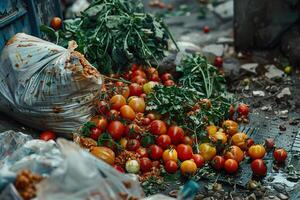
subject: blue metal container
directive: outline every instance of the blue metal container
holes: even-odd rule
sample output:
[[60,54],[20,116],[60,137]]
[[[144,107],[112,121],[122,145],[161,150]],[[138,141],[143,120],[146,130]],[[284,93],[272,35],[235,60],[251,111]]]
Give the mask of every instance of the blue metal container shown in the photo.
[[40,37],[41,35],[39,28],[40,25],[43,24],[49,25],[51,20],[55,16],[62,17],[60,6],[60,0],[0,0],[0,50],[3,48],[7,40],[17,33],[22,32],[36,36]]

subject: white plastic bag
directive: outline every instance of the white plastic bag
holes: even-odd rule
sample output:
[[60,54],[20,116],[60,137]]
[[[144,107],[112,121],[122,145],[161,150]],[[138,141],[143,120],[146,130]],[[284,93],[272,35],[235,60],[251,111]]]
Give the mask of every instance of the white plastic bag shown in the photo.
[[38,38],[23,33],[19,33],[9,40],[2,52],[0,63],[0,111],[4,112],[26,125],[42,130],[52,130],[59,133],[70,133],[79,128],[82,124],[90,119],[92,112],[92,107],[94,102],[100,95],[100,91],[102,83],[102,78],[99,72],[92,66],[88,62],[82,55],[74,50],[77,46],[75,42],[71,41],[69,45],[69,50]]

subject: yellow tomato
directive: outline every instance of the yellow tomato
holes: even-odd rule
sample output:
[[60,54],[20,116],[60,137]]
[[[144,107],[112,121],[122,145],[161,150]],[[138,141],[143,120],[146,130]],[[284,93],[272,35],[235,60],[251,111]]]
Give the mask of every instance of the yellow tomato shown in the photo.
[[177,162],[178,159],[177,152],[175,149],[166,149],[163,153],[163,161],[166,162],[170,160],[172,160],[176,162]]
[[233,135],[231,139],[233,145],[235,145],[241,148],[242,149],[246,149],[247,147],[247,142],[248,136],[244,133],[237,133]]
[[213,125],[209,125],[206,129],[208,134],[208,136],[212,136],[212,135],[216,134],[217,130],[217,126]]
[[233,159],[237,161],[238,163],[242,161],[244,158],[244,153],[238,146],[232,145],[234,146],[230,146],[226,151],[224,157],[226,160],[229,159]]
[[266,151],[263,145],[253,145],[249,148],[248,152],[249,156],[254,160],[255,159],[260,159],[264,157],[266,152]]
[[145,102],[143,98],[134,98],[130,100],[128,104],[135,112],[140,113],[138,112],[143,113],[145,110]]
[[203,143],[199,145],[199,153],[205,160],[206,161],[210,161],[216,154],[216,148],[210,144],[208,143]]
[[91,153],[98,158],[111,165],[115,164],[114,163],[115,158],[115,154],[110,148],[106,147],[92,147],[91,149]]
[[192,160],[184,160],[186,161],[182,162],[180,169],[181,167],[181,173],[184,175],[191,175],[195,174],[197,170],[197,166],[195,162]]
[[223,132],[216,132],[215,134],[210,136],[210,139],[214,142],[222,141],[220,142],[223,144],[225,144],[227,141],[227,137],[225,133]]
[[238,125],[235,121],[231,120],[227,120],[223,122],[222,126],[226,133],[232,136],[233,135],[238,132]]
[[149,94],[151,92],[152,92],[153,87],[157,84],[156,83],[152,81],[149,81],[149,82],[143,85],[143,89],[144,93]]

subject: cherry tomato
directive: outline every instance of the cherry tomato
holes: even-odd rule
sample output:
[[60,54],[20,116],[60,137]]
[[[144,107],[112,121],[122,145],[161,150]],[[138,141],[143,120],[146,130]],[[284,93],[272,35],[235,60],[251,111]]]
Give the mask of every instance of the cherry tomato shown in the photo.
[[147,118],[143,118],[142,121],[142,125],[146,126],[150,124],[151,122],[151,120],[150,119],[146,117]]
[[254,140],[252,138],[248,138],[246,142],[248,148],[252,146],[253,144],[254,146]]
[[151,77],[150,75],[150,81],[159,82],[160,80],[159,75],[155,74],[154,73]]
[[136,69],[138,70],[134,70],[132,74],[132,77],[141,76],[139,77],[146,78],[146,75],[144,71],[140,69]]
[[160,135],[156,140],[156,144],[163,148],[164,149],[168,148],[170,146],[171,142],[171,138],[167,135]]
[[263,160],[261,159],[255,159],[255,160],[251,162],[251,168],[253,172],[254,175],[259,176],[265,176],[267,172],[267,168]]
[[185,160],[185,161],[181,163],[181,173],[184,175],[192,175],[196,173],[197,169],[197,167],[194,161],[192,160]]
[[222,126],[226,133],[230,135],[233,135],[238,132],[238,125],[235,121],[229,120],[227,120],[223,122]]
[[120,121],[111,121],[108,126],[108,131],[110,135],[111,135],[114,140],[118,140],[121,139],[122,136],[124,132],[125,127],[124,126]]
[[136,97],[138,98],[133,98],[129,101],[128,105],[136,112],[139,113],[143,113],[145,110],[145,102],[143,98],[140,98]]
[[130,92],[130,96],[139,96],[141,95],[143,91],[142,86],[136,83],[131,83],[129,86]]
[[168,80],[164,82],[164,85],[167,86],[171,86],[175,85],[175,82],[172,80]]
[[50,22],[51,27],[55,30],[59,30],[62,26],[62,22],[61,18],[57,17],[53,17],[55,18],[52,18],[51,23]]
[[169,161],[165,162],[165,169],[168,173],[172,174],[176,172],[178,168],[178,166],[176,162],[172,160],[167,160]]
[[223,145],[224,144],[227,142],[227,137],[225,133],[221,132],[218,132],[213,135],[211,137],[210,135],[210,139],[214,142],[216,143],[220,141]]
[[146,148],[141,147],[137,149],[136,152],[136,153],[140,155],[140,157],[148,157],[148,154]]
[[216,154],[216,148],[210,144],[208,143],[203,143],[199,145],[199,152],[201,156],[206,160],[204,161],[210,161]]
[[55,140],[56,136],[54,132],[50,131],[45,131],[40,134],[40,139],[46,141],[51,140]]
[[205,162],[204,158],[199,154],[193,154],[192,161],[193,159],[196,164],[198,168],[200,168],[204,166]]
[[240,116],[244,116],[247,117],[249,113],[249,108],[247,104],[242,103],[240,104],[239,105],[237,109],[237,111]]
[[218,56],[217,56],[214,61],[214,65],[218,68],[221,68],[223,65],[223,61],[222,57]]
[[280,148],[281,149],[276,149],[273,154],[274,157],[276,161],[280,163],[285,162],[285,161],[287,157],[288,156],[286,151],[284,149]]
[[132,83],[136,83],[140,85],[144,85],[147,81],[146,79],[141,76],[134,76],[131,80]]
[[99,136],[102,134],[102,130],[100,128],[96,127],[95,127],[91,129],[91,133],[89,137],[97,141],[98,141]]
[[265,147],[264,149],[263,145],[259,145],[260,144],[256,145],[252,145],[248,150],[248,154],[250,158],[254,160],[255,159],[259,159],[264,157],[266,152]]
[[226,151],[224,156],[226,160],[227,159],[233,159],[237,161],[238,163],[242,161],[244,158],[244,153],[238,146],[232,145],[234,146],[230,146]]
[[116,92],[115,90],[114,94],[121,94],[125,99],[129,97],[130,91],[129,87],[123,84],[125,83],[122,82],[117,82],[116,85]]
[[114,164],[114,168],[121,173],[125,173],[125,171],[121,166],[115,165]]
[[183,140],[183,143],[188,145],[193,146],[193,139],[191,137],[187,136],[185,136]]
[[149,172],[153,166],[152,163],[152,162],[149,158],[143,157],[144,158],[140,158],[140,169],[143,173],[145,172]]
[[112,109],[119,110],[122,106],[126,105],[126,99],[121,95],[114,95],[110,100],[110,105]]
[[130,124],[126,126],[124,132],[124,136],[130,138],[130,139],[134,139],[137,138],[138,134],[139,136],[140,127],[138,125],[134,124]]
[[163,151],[163,149],[157,145],[151,145],[149,148],[149,154],[150,158],[154,160],[158,160],[162,157]]
[[109,105],[104,101],[101,101],[97,102],[97,112],[103,114],[107,113],[109,110]]
[[212,136],[217,133],[218,130],[216,126],[214,125],[209,125],[206,129],[206,130],[208,134],[208,136]]
[[169,127],[167,134],[168,135],[170,136],[172,143],[176,145],[182,143],[184,138],[185,134],[182,128],[178,126],[173,126]]
[[126,147],[127,150],[132,151],[136,151],[140,146],[140,142],[136,139],[131,139],[129,140],[128,141]]
[[152,121],[156,119],[155,115],[153,113],[149,113],[149,115],[148,113],[146,117],[150,119]]
[[167,131],[167,127],[165,123],[166,122],[164,122],[160,120],[155,120],[153,121],[152,121],[150,125],[150,129],[151,133],[153,133],[155,135],[162,135],[166,133]]
[[233,145],[235,145],[241,148],[242,149],[247,149],[247,142],[248,136],[244,133],[237,133],[233,135],[231,139]]
[[221,156],[216,156],[212,159],[211,163],[212,167],[217,170],[219,170],[223,169],[225,163],[225,159]]
[[189,145],[181,144],[179,145],[178,145],[176,149],[178,153],[178,156],[181,161],[187,160],[192,158],[193,154],[192,147]]
[[120,109],[120,113],[123,118],[130,120],[134,120],[136,116],[136,115],[134,111],[130,106],[126,105],[122,106]]
[[118,119],[119,115],[119,111],[112,109],[113,110],[109,110],[108,114],[107,112],[107,117],[110,119],[114,119],[112,120]]
[[157,72],[156,68],[152,67],[148,67],[146,71],[147,71],[148,75],[150,76],[154,74],[158,75],[158,70]]
[[204,34],[205,33],[209,33],[210,31],[210,27],[208,26],[204,26],[203,29]]
[[113,165],[115,160],[115,154],[110,148],[106,147],[100,147],[96,146],[98,147],[92,147],[91,150],[91,154],[111,165]]
[[165,73],[161,76],[161,80],[164,82],[166,82],[168,80],[173,80],[173,76],[169,73]]
[[170,160],[172,160],[176,162],[177,162],[178,158],[178,155],[176,150],[174,149],[166,149],[163,153],[162,158],[163,156],[163,161],[166,162]]
[[238,170],[238,166],[239,166],[237,161],[233,159],[227,159],[224,164],[224,168],[226,171],[226,172],[231,174],[232,173],[236,172]]
[[96,116],[92,118],[91,121],[95,123],[98,128],[103,132],[106,128],[108,123],[106,118],[102,116]]

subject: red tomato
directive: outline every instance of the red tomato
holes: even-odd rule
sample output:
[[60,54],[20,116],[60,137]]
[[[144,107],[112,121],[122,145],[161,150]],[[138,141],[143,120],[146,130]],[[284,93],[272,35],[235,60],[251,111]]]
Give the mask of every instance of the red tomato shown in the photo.
[[188,145],[193,146],[193,139],[192,141],[191,137],[187,136],[185,136],[183,140],[183,143]]
[[216,156],[212,159],[211,163],[212,167],[217,170],[219,170],[223,168],[225,163],[225,159],[221,156]]
[[118,140],[121,139],[122,136],[124,132],[125,127],[124,126],[120,121],[111,121],[108,126],[108,131],[110,135],[111,135],[114,140]]
[[280,148],[282,149],[276,149],[273,154],[274,157],[276,161],[280,163],[285,162],[285,161],[287,157],[287,153],[284,149]]
[[62,26],[62,22],[61,18],[57,17],[53,17],[55,18],[52,18],[51,23],[50,22],[51,27],[55,30],[59,30]]
[[152,74],[154,75],[150,76],[150,80],[149,78],[150,81],[159,82],[160,80],[158,75],[156,74]]
[[136,115],[134,110],[128,105],[125,105],[121,107],[120,110],[121,115],[124,119],[133,120],[135,119]]
[[246,143],[248,148],[252,146],[253,144],[254,146],[254,140],[252,138],[248,138],[246,141]]
[[217,56],[214,61],[214,65],[219,68],[221,68],[223,65],[223,61],[222,57],[218,56]]
[[210,27],[208,26],[204,26],[203,29],[204,34],[205,33],[209,33],[210,31]]
[[151,120],[150,119],[146,117],[147,118],[143,118],[142,120],[142,124],[146,126],[150,124],[151,122]]
[[45,131],[40,134],[40,139],[46,141],[50,140],[54,140],[56,137],[55,133],[51,131]]
[[167,135],[160,135],[156,140],[156,144],[164,149],[168,148],[171,143],[171,138]]
[[140,149],[140,142],[136,139],[131,139],[127,142],[126,149],[130,151],[136,151],[139,147]]
[[142,94],[143,90],[142,86],[136,83],[131,83],[129,86],[130,92],[130,96],[140,96]]
[[91,129],[91,133],[89,137],[97,141],[98,141],[99,136],[101,135],[102,131],[100,128],[96,127],[95,127]]
[[184,132],[182,128],[178,126],[173,126],[169,127],[167,134],[168,135],[170,136],[172,143],[176,145],[182,142],[183,142],[184,136],[185,136]]
[[141,147],[137,149],[136,152],[136,153],[140,155],[140,157],[148,157],[148,154],[146,148]]
[[94,117],[90,120],[95,123],[98,128],[102,130],[100,131],[104,131],[106,128],[108,123],[106,118],[102,116],[98,116]]
[[138,134],[139,136],[140,127],[138,125],[134,124],[130,124],[126,126],[124,132],[124,136],[130,138],[130,139],[134,139],[137,138]]
[[236,160],[232,159],[227,159],[224,164],[224,167],[227,173],[233,173],[237,171],[238,169],[238,162]]
[[148,82],[147,81],[147,80],[141,76],[134,76],[131,80],[131,82],[136,83],[142,85]]
[[256,160],[252,161],[251,165],[251,169],[252,169],[254,175],[259,176],[265,176],[267,172],[267,168],[263,160],[261,159],[254,159]]
[[244,116],[247,117],[249,113],[249,108],[247,104],[242,103],[240,104],[239,105],[237,109],[237,111],[240,116]]
[[152,121],[156,119],[154,114],[150,113],[149,114],[148,113],[146,117],[150,119]]
[[153,166],[152,162],[149,158],[143,157],[145,158],[140,158],[140,169],[143,173],[145,172],[149,172]]
[[107,102],[103,101],[99,101],[97,104],[97,112],[103,114],[107,113],[109,110],[109,104],[108,106]]
[[135,71],[141,68],[141,66],[140,65],[135,63],[136,64],[132,64],[132,66],[131,70],[134,71]]
[[160,120],[155,120],[151,122],[150,127],[150,131],[155,135],[161,135],[166,133],[167,131],[167,127],[165,123],[166,122],[164,122]]
[[121,173],[125,173],[125,171],[121,166],[115,165],[114,164],[114,168]]
[[229,112],[229,119],[233,119],[235,112],[234,106],[232,105],[230,105]]
[[188,145],[182,144],[181,144],[177,146],[176,150],[178,154],[179,159],[182,161],[188,160],[192,158],[193,154],[192,147]]
[[134,69],[132,74],[131,77],[132,77],[135,78],[133,77],[139,76],[143,78],[146,78],[146,75],[144,71],[140,69],[135,70],[134,72]]
[[150,158],[154,160],[158,160],[162,157],[163,151],[163,149],[157,145],[151,145],[149,148],[149,154]]
[[165,169],[168,173],[172,173],[171,174],[176,172],[178,168],[178,166],[176,162],[172,160],[170,160],[166,162],[165,165]]
[[167,86],[171,86],[175,85],[174,81],[172,80],[168,80],[164,82],[164,85]]
[[169,73],[165,73],[161,76],[161,80],[164,82],[166,82],[168,80],[172,80],[173,78],[173,76]]
[[152,67],[148,67],[150,68],[147,68],[147,72],[149,76],[150,76],[154,74],[158,75],[158,70],[157,72],[156,68]]
[[204,166],[205,162],[204,158],[199,154],[193,154],[193,157],[192,158],[196,164],[198,168],[200,168]]

